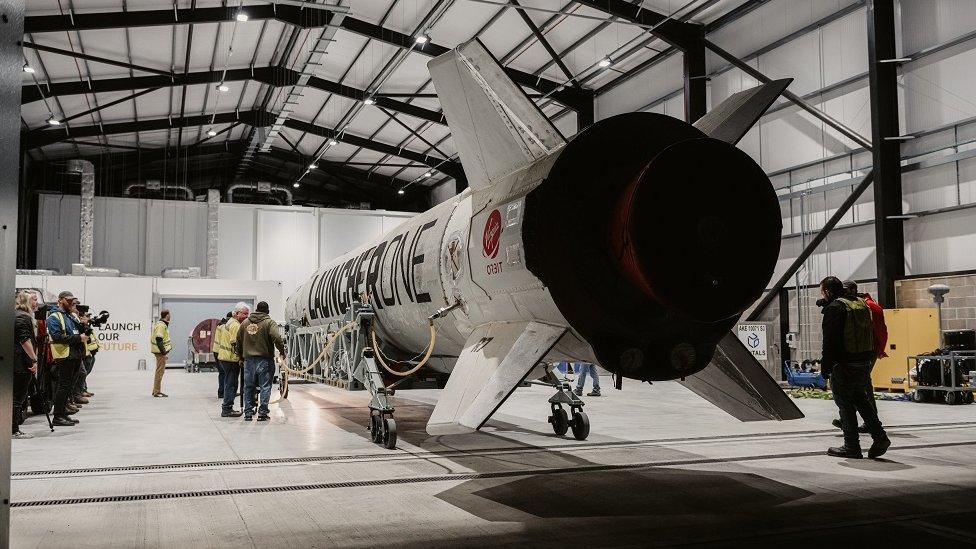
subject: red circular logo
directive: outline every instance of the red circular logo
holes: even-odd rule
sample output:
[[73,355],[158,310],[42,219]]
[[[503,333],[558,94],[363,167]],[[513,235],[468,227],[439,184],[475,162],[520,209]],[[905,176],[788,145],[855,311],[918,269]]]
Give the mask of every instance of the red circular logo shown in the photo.
[[500,213],[496,208],[489,216],[485,225],[483,237],[483,253],[485,257],[493,259],[497,256],[499,249],[499,242],[502,230],[501,217]]

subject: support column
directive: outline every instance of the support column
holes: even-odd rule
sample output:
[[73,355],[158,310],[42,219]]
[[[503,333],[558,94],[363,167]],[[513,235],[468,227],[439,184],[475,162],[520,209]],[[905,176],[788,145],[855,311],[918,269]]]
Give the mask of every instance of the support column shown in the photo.
[[20,163],[20,103],[23,54],[20,42],[23,38],[23,15],[25,2],[21,0],[0,0],[0,92],[0,139],[4,143],[0,150],[0,164],[6,168],[0,172],[0,293],[6,308],[0,316],[0,547],[9,547],[12,398],[12,371],[14,359],[13,323],[14,317],[10,310],[15,287],[15,274],[17,247],[19,172],[16,168]]
[[896,139],[900,134],[897,92],[897,63],[889,61],[897,58],[896,52],[894,3],[889,0],[869,0],[867,7],[870,100],[871,104],[874,207],[878,290],[878,301],[884,308],[893,308],[895,304],[895,293],[894,282],[904,276],[904,245],[903,218],[891,218],[902,214],[902,193],[900,159],[900,140]]
[[707,77],[705,35],[704,26],[699,25],[693,38],[682,51],[683,59],[683,71],[685,118],[688,123],[693,123],[706,114],[707,108]]
[[208,231],[207,236],[207,269],[206,276],[209,278],[217,278],[218,270],[218,243],[220,191],[217,189],[208,189],[207,200]]

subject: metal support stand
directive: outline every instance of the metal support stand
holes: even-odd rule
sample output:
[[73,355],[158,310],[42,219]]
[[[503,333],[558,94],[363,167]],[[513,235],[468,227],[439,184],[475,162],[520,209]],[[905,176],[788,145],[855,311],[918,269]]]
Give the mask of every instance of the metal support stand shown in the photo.
[[[552,426],[554,433],[559,436],[564,436],[571,428],[575,439],[584,441],[588,436],[590,428],[588,417],[581,409],[585,404],[573,391],[569,382],[558,378],[546,365],[546,372],[545,381],[529,381],[530,384],[545,386],[555,389],[556,393],[548,400],[552,413],[547,420]],[[568,414],[564,406],[570,407]]]

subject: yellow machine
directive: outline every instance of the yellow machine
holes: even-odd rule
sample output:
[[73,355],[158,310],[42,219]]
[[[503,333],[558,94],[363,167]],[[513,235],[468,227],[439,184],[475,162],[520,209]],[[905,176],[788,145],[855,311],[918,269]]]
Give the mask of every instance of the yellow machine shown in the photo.
[[908,392],[907,365],[907,357],[931,352],[939,347],[939,328],[937,308],[907,308],[885,310],[885,319],[888,330],[888,340],[886,350],[888,357],[878,360],[872,372],[872,381],[876,390]]

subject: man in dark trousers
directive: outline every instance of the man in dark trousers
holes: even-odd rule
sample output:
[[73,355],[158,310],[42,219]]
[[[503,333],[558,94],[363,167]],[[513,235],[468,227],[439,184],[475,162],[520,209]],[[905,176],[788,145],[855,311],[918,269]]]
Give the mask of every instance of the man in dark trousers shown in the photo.
[[260,402],[258,410],[258,421],[266,421],[270,418],[268,406],[271,389],[271,382],[275,369],[273,360],[275,347],[283,357],[286,353],[284,342],[277,324],[269,315],[269,305],[264,301],[257,303],[256,310],[241,325],[236,337],[236,345],[240,355],[244,360],[244,389],[245,401],[244,420],[251,421],[254,411],[254,403],[251,396],[256,385],[260,390]]
[[873,404],[873,388],[870,375],[875,356],[872,321],[870,311],[864,301],[847,299],[842,282],[836,277],[828,276],[821,283],[821,293],[826,304],[823,308],[823,343],[822,376],[830,379],[834,400],[840,412],[841,424],[844,434],[844,446],[828,448],[827,455],[859,459],[863,457],[857,428],[857,413],[861,415],[873,439],[873,443],[868,453],[869,458],[876,458],[884,454],[891,444],[881,424]]
[[[888,356],[885,350],[887,345],[888,333],[883,308],[868,293],[859,293],[857,283],[852,280],[846,280],[843,284],[846,297],[851,300],[858,299],[862,300],[870,310],[872,321],[874,346],[875,356],[872,362],[872,370],[877,360]],[[858,433],[869,433],[868,429],[866,425],[862,423],[858,428]],[[840,419],[836,419],[831,423],[838,428],[842,428]],[[877,412],[877,405],[873,398],[871,402]]]
[[76,323],[72,314],[74,298],[72,292],[64,291],[58,295],[58,306],[46,319],[46,328],[51,343],[50,347],[54,360],[54,370],[57,376],[57,384],[54,400],[54,413],[53,426],[73,426],[79,421],[69,418],[69,399],[77,369],[81,367],[81,360],[85,357],[88,339]]

